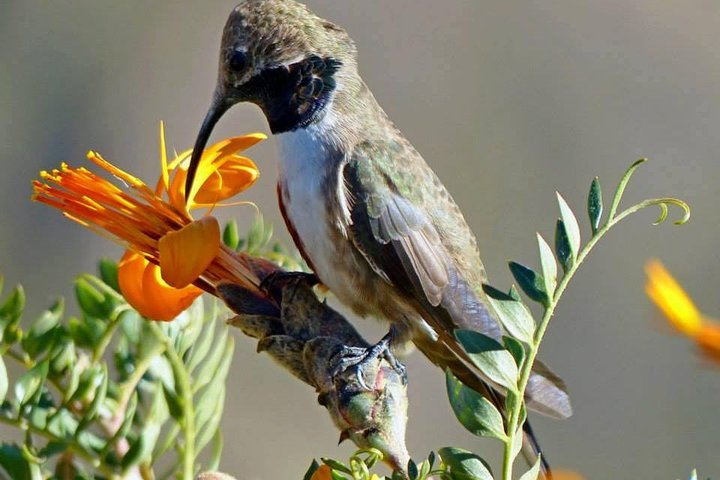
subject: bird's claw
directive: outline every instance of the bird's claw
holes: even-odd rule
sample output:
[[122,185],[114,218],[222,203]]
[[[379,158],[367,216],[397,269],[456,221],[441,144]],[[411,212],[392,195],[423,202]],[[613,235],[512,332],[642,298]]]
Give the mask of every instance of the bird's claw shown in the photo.
[[366,371],[374,361],[382,357],[400,377],[403,385],[407,384],[407,374],[406,367],[400,362],[396,358],[389,348],[390,342],[389,337],[385,337],[376,344],[367,349],[356,347],[349,348],[343,352],[343,357],[338,363],[331,373],[332,377],[335,378],[339,375],[344,374],[351,368],[354,369],[355,377],[359,386],[364,390],[371,391],[376,388],[367,384],[366,377]]

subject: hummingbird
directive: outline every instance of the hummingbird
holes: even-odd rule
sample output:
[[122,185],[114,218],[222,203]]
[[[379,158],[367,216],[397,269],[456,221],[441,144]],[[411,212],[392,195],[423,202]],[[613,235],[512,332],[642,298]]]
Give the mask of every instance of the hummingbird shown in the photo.
[[[280,149],[277,191],[281,211],[295,244],[318,279],[344,304],[361,317],[368,316],[390,321],[390,331],[366,356],[389,353],[411,341],[433,364],[450,371],[466,385],[476,390],[504,412],[504,390],[474,366],[454,335],[456,329],[473,329],[501,342],[503,332],[482,288],[486,276],[475,237],[451,195],[428,164],[384,112],[358,72],[356,45],[343,28],[314,14],[306,6],[294,0],[244,0],[230,14],[223,31],[219,59],[219,73],[211,105],[199,131],[188,170],[186,189],[189,193],[200,157],[215,124],[231,106],[245,101],[259,106]],[[525,399],[527,407],[554,418],[568,418],[572,412],[564,382],[538,361],[529,380]],[[528,455],[540,451],[528,424],[526,433]],[[362,369],[363,358],[356,365]]]

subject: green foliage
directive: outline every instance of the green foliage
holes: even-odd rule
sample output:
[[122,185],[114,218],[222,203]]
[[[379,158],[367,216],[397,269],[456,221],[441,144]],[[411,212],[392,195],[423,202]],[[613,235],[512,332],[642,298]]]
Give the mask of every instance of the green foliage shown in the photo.
[[[171,323],[155,323],[143,319],[127,305],[117,291],[117,267],[111,260],[101,260],[99,268],[102,279],[83,274],[75,283],[75,294],[81,316],[64,319],[64,301],[58,300],[24,329],[19,326],[26,301],[22,288],[17,286],[0,304],[0,422],[24,432],[23,442],[0,444],[0,478],[25,479],[56,478],[60,479],[123,478],[193,478],[201,467],[213,468],[217,466],[222,444],[218,426],[223,409],[225,386],[234,344],[226,326],[218,321],[219,309],[215,302],[207,315],[200,300]],[[24,371],[17,379],[9,379],[6,362],[15,362]]]
[[245,238],[239,237],[237,222],[233,219],[224,226],[222,238],[224,244],[234,251],[246,253],[253,256],[265,258],[272,261],[284,269],[294,271],[308,271],[304,263],[297,253],[292,253],[279,242],[273,242],[273,228],[272,224],[265,223],[263,216],[259,212],[251,225]]
[[[382,477],[371,472],[372,468],[382,459],[382,453],[374,449],[360,450],[351,457],[348,464],[332,459],[323,458],[321,462],[331,468],[331,479],[336,480],[369,480],[373,479],[396,480],[427,480],[431,478],[438,478],[444,480],[492,480],[491,468],[479,457],[473,453],[459,448],[446,447],[438,450],[438,456],[432,451],[426,459],[419,463],[410,460],[407,467],[407,476],[403,476],[400,472],[395,472],[389,477]],[[305,474],[304,480],[310,480],[315,472],[321,465],[314,461]]]
[[[483,287],[506,332],[512,337],[504,337],[503,345],[476,332],[458,330],[456,336],[478,368],[491,380],[506,390],[505,417],[488,401],[462,384],[449,374],[447,380],[448,394],[452,408],[461,424],[476,435],[496,438],[504,444],[502,479],[512,479],[513,463],[522,445],[522,426],[526,417],[524,395],[533,365],[545,332],[561,297],[576,271],[598,241],[621,220],[642,209],[656,205],[662,210],[655,224],[665,222],[670,204],[680,207],[685,213],[675,224],[683,224],[689,219],[690,211],[686,203],[674,198],[661,198],[645,200],[618,213],[618,208],[627,185],[634,172],[646,160],[639,160],[631,165],[618,184],[604,225],[601,218],[604,210],[600,181],[597,177],[591,182],[587,207],[591,235],[586,245],[582,245],[580,227],[576,215],[563,197],[558,192],[557,197],[560,215],[556,225],[554,253],[542,236],[537,236],[541,267],[539,272],[517,262],[509,262],[510,270],[516,282],[529,299],[540,304],[544,310],[542,318],[537,322],[513,286],[507,294],[487,284]],[[492,478],[483,461],[478,458],[467,461],[478,470],[468,478]],[[537,479],[541,464],[537,463],[522,476],[522,480]],[[447,450],[441,450],[440,455],[446,463],[452,463],[442,454],[448,455]],[[558,279],[558,262],[565,273]]]
[[503,419],[501,414],[491,402],[474,390],[464,385],[448,370],[446,374],[446,382],[449,400],[456,417],[465,428],[475,435],[486,437],[493,437],[504,442],[506,436],[504,430]]

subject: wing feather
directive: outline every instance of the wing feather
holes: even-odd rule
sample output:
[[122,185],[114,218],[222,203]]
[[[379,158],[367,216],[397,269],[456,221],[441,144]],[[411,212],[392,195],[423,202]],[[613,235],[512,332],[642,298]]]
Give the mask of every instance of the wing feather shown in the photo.
[[[431,344],[427,339],[413,338],[421,350],[434,362],[446,368],[471,370],[456,374],[466,381],[474,375],[477,380],[474,386],[483,389],[482,380],[502,391],[473,366],[466,353],[454,338],[455,329],[473,329],[500,341],[503,333],[494,313],[490,311],[479,285],[470,285],[445,245],[439,231],[428,216],[405,196],[400,194],[397,187],[381,169],[382,162],[367,162],[367,155],[378,155],[376,150],[364,150],[360,148],[345,166],[344,176],[349,198],[356,199],[350,205],[352,225],[349,230],[351,239],[373,269],[407,297],[411,304],[416,305],[420,316],[434,331],[440,343]],[[529,381],[528,406],[550,416],[565,417],[572,413],[563,382],[543,366]]]

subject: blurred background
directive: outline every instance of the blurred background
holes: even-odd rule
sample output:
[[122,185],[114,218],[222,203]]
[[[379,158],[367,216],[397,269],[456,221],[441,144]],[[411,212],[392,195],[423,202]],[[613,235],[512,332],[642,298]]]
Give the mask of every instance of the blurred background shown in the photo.
[[[541,356],[568,382],[576,414],[564,423],[534,417],[535,427],[552,465],[581,471],[587,478],[682,478],[695,466],[705,476],[720,476],[717,436],[719,421],[720,369],[704,366],[687,340],[669,334],[643,292],[643,264],[649,257],[660,257],[708,314],[719,314],[720,218],[717,207],[720,173],[720,4],[713,1],[608,0],[603,2],[446,0],[307,0],[311,9],[346,28],[359,47],[361,72],[384,108],[445,182],[476,232],[492,284],[509,287],[508,258],[537,266],[535,230],[551,239],[557,212],[554,191],[559,189],[584,221],[585,199],[592,176],[599,175],[608,198],[628,164],[642,156],[653,160],[639,171],[627,193],[628,201],[663,195],[679,195],[691,204],[694,216],[688,226],[650,226],[657,212],[645,212],[609,234],[581,270],[552,323]],[[31,316],[50,304],[55,295],[70,295],[74,276],[94,269],[99,256],[119,256],[120,248],[62,218],[56,211],[30,202],[30,183],[39,170],[54,168],[62,161],[82,165],[86,151],[93,148],[118,165],[154,182],[158,174],[158,122],[165,120],[169,145],[180,151],[191,146],[213,90],[220,33],[234,1],[188,2],[0,0],[0,270],[9,284],[22,283],[28,292]],[[353,446],[336,446],[338,436],[312,391],[254,351],[254,342],[239,336],[226,406],[224,470],[246,480],[300,478],[314,456],[347,457]],[[409,357],[410,397],[409,447],[414,458],[446,445],[465,447],[497,460],[498,444],[474,438],[455,422],[446,399],[443,374],[417,353]],[[259,183],[246,194],[277,227],[277,238],[289,244],[275,201],[276,146],[272,138],[249,152],[263,171]],[[258,109],[247,105],[234,108],[220,123],[212,138],[268,129]],[[250,209],[239,206],[228,214],[248,223],[252,216]],[[372,339],[383,332],[370,321],[361,324]]]

